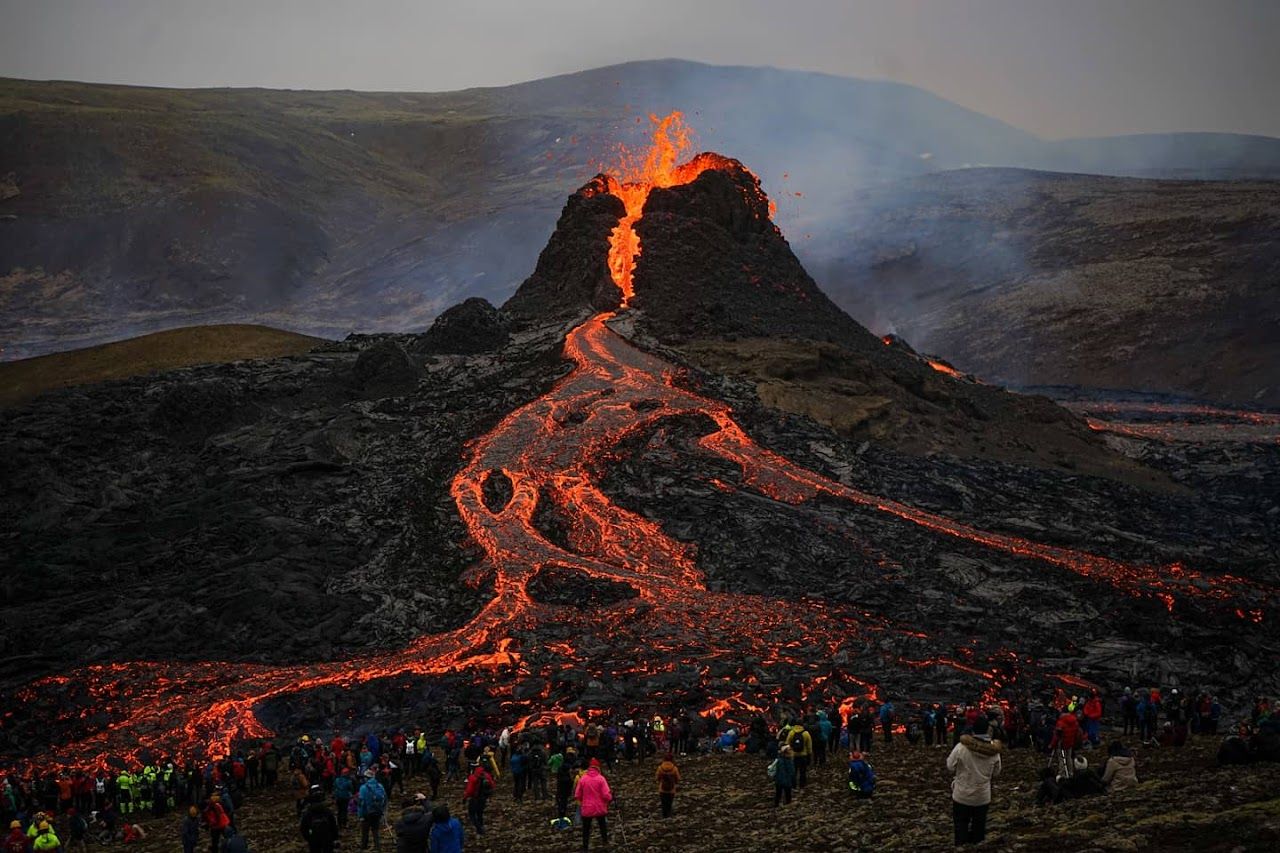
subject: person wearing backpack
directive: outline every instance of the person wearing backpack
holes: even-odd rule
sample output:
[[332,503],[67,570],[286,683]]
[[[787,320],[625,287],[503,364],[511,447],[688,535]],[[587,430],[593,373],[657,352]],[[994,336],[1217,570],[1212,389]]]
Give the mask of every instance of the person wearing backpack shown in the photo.
[[489,798],[495,789],[495,783],[492,776],[478,758],[471,764],[472,770],[467,779],[464,790],[463,799],[467,806],[468,817],[476,831],[477,835],[484,835],[484,812]]
[[878,715],[883,735],[883,740],[886,745],[891,744],[892,740],[892,726],[895,715],[895,709],[892,701],[885,701],[879,708]]
[[210,836],[210,845],[211,853],[220,853],[220,844],[223,835],[231,824],[231,820],[221,802],[220,794],[214,793],[210,797],[203,816],[204,822],[208,829]]
[[370,831],[373,835],[374,850],[381,851],[381,826],[387,802],[387,795],[385,789],[377,780],[375,771],[371,768],[365,771],[366,778],[357,795],[357,814],[361,822],[361,849],[368,849]]
[[813,752],[812,738],[802,723],[798,722],[789,728],[785,743],[791,748],[791,757],[795,768],[796,776],[794,787],[801,790],[807,785],[807,772]]
[[656,772],[656,778],[662,818],[672,817],[675,792],[681,781],[680,773],[671,753],[666,753]]
[[301,834],[308,844],[309,853],[333,853],[339,833],[338,821],[334,814],[328,807],[321,786],[313,786],[300,822]]
[[876,780],[874,770],[859,751],[855,751],[851,753],[848,765],[848,787],[858,798],[867,799],[873,796]]
[[768,773],[774,784],[775,788],[774,807],[784,802],[790,804],[796,779],[796,767],[793,756],[793,748],[785,743],[781,748],[778,757],[769,765]]
[[590,760],[587,772],[579,777],[575,787],[574,796],[580,804],[583,828],[582,849],[585,853],[589,848],[591,828],[593,822],[598,823],[603,844],[608,847],[608,834],[607,819],[608,807],[614,798],[607,780],[601,773],[601,762],[594,758]]

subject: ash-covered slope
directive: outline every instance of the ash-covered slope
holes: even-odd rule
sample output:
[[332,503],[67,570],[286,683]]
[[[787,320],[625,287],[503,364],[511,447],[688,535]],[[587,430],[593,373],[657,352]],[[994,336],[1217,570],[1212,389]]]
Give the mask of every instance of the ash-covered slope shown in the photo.
[[989,380],[1024,385],[1080,385],[1171,393],[1215,401],[1276,406],[1280,398],[1280,183],[1256,181],[1172,181],[1045,173],[1008,169],[973,169],[927,176],[868,189],[855,195],[829,231],[805,246],[815,275],[838,302],[877,331],[892,332]]

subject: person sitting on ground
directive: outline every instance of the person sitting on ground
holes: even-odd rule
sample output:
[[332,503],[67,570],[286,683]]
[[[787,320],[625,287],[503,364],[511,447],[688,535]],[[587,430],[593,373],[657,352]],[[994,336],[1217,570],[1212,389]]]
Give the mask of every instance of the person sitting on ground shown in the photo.
[[1121,741],[1113,741],[1108,748],[1108,758],[1103,771],[1102,782],[1110,793],[1119,791],[1138,785],[1135,759]]
[[464,830],[460,821],[456,818],[451,817],[447,805],[441,804],[435,807],[432,813],[432,826],[429,837],[429,853],[463,853],[464,837]]
[[250,853],[250,849],[248,845],[246,837],[242,834],[232,829],[227,839],[223,848],[223,853]]
[[[127,844],[140,842],[145,839],[147,835],[144,829],[139,825],[134,823],[126,822],[122,828],[122,842]],[[38,850],[42,848],[37,847],[33,849]]]
[[860,751],[853,751],[850,756],[850,760],[848,764],[848,787],[859,798],[871,798],[874,792],[876,777],[872,768]]
[[1061,803],[1067,798],[1059,782],[1053,767],[1046,766],[1041,769],[1039,786],[1036,793],[1035,802],[1036,806],[1055,805]]
[[1106,792],[1100,776],[1089,766],[1087,760],[1082,754],[1074,759],[1072,776],[1058,779],[1067,798],[1074,799],[1100,795]]

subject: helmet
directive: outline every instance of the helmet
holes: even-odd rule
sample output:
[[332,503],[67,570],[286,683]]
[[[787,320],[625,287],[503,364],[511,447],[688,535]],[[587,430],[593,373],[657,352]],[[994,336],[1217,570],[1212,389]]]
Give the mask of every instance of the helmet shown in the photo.
[[51,830],[50,824],[46,821],[42,821],[38,827],[38,832],[45,832]]
[[10,829],[21,829],[21,822],[17,820],[12,820],[9,826]]
[[302,743],[309,743],[310,739],[309,735],[304,734],[300,739]]

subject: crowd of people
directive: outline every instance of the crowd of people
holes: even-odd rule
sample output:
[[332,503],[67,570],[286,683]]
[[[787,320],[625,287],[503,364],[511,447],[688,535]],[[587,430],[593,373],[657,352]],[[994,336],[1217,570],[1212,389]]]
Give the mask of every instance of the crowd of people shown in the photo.
[[[10,774],[0,782],[0,810],[9,829],[0,853],[87,849],[87,842],[128,844],[146,838],[145,819],[181,814],[176,834],[184,852],[239,853],[249,848],[235,815],[252,792],[286,783],[294,792],[299,832],[311,853],[332,853],[341,837],[381,852],[384,836],[395,836],[397,853],[461,853],[467,832],[484,835],[487,806],[501,786],[509,786],[511,800],[545,802],[552,830],[580,829],[582,849],[588,850],[594,829],[606,845],[617,803],[607,777],[617,763],[655,758],[653,810],[659,819],[673,816],[682,779],[678,758],[700,752],[740,752],[761,756],[775,809],[784,807],[810,783],[812,770],[847,759],[842,777],[853,799],[872,799],[878,784],[872,754],[900,738],[911,744],[950,749],[944,765],[952,774],[952,808],[957,845],[983,841],[992,791],[1006,749],[1037,749],[1047,757],[1034,800],[1043,806],[1138,785],[1137,761],[1123,739],[1135,737],[1147,746],[1182,746],[1190,735],[1217,735],[1222,709],[1212,695],[1126,688],[1110,718],[1116,723],[1104,760],[1091,767],[1085,753],[1102,747],[1104,703],[1097,691],[1072,696],[1062,691],[1034,707],[1029,700],[948,705],[849,700],[787,716],[776,725],[760,713],[742,727],[713,715],[633,716],[620,722],[563,718],[514,730],[476,725],[429,734],[424,727],[317,739],[305,734],[284,748],[268,740],[213,761],[140,760],[114,774],[103,768],[33,777]],[[1260,698],[1241,730],[1223,741],[1219,759],[1228,764],[1238,757],[1280,759],[1280,717]],[[461,784],[461,819],[440,794],[444,783]]]

